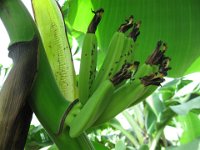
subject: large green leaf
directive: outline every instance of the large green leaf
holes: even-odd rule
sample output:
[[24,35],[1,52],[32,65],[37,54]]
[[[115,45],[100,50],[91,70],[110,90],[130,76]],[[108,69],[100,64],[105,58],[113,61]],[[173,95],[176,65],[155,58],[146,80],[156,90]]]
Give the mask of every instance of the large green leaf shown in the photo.
[[[103,0],[99,1],[93,0],[71,0],[69,4],[69,13],[68,20],[74,29],[78,31],[85,32],[90,21],[92,17],[91,9],[95,10],[101,7],[104,8],[105,12],[102,21],[99,26],[97,33],[99,43],[102,50],[106,51],[106,47],[108,46],[110,39],[113,34],[118,28],[121,23],[127,18],[131,15],[135,16],[136,20],[142,20],[141,34],[138,40],[136,45],[137,49],[135,55],[137,60],[144,61],[148,56],[154,48],[157,41],[162,40],[167,41],[169,49],[167,53],[172,59],[171,65],[172,69],[168,75],[175,77],[182,76],[185,72],[189,73],[197,71],[200,71],[198,63],[193,64],[194,61],[198,59],[199,61],[200,47],[200,41],[199,43],[200,35],[200,1],[198,0],[129,0]],[[192,68],[188,68],[191,66],[192,64]]]

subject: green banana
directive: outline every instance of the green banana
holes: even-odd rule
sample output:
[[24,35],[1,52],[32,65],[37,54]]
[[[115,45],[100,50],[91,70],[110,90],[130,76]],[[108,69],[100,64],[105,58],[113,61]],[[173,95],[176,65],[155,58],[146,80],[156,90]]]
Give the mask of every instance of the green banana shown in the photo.
[[159,86],[154,85],[150,85],[146,87],[142,96],[140,97],[129,106],[130,107],[131,107],[137,104],[142,101],[143,101],[153,93],[158,87]]
[[[136,40],[140,33],[139,29],[141,25],[141,21],[136,22],[138,23],[134,23],[132,31],[130,32],[125,43],[125,45],[121,58],[120,62],[123,64],[126,63],[130,63],[134,61],[133,53],[134,51],[134,45],[136,41]],[[129,18],[129,22],[132,21],[130,20],[134,18],[131,18],[132,16]],[[119,65],[118,68],[119,69],[121,65]]]
[[156,73],[156,70],[152,67],[156,67],[157,66],[152,66],[148,64],[144,63],[145,64],[140,65],[137,72],[135,76],[135,78],[139,78],[138,79],[141,77],[154,73],[154,69]]
[[99,23],[101,19],[103,13],[103,9],[100,9],[96,11],[92,11],[96,14],[95,15],[91,22],[89,26],[83,42],[82,50],[80,67],[79,76],[78,89],[79,87],[79,98],[80,102],[84,105],[88,99],[90,94],[92,84],[95,78],[96,73],[97,55],[97,39],[95,33],[97,26]]
[[[113,95],[111,96],[110,101],[106,108],[99,118],[96,121],[94,125],[95,126],[106,122],[107,121],[108,121],[127,108],[133,103],[134,103],[141,97],[142,97],[148,85],[149,86],[156,85],[164,81],[164,79],[156,74],[151,74],[151,75],[143,77],[140,79],[136,79],[133,81],[124,85],[124,86],[115,91]],[[110,109],[111,108],[113,109]]]
[[113,75],[113,70],[116,65],[118,62],[120,58],[120,56],[124,46],[124,41],[125,37],[124,33],[118,32],[116,32],[113,36],[110,43],[108,50],[108,54],[107,54],[105,59],[99,71],[92,87],[92,94],[95,91],[101,82],[107,79]]
[[109,98],[115,90],[115,87],[122,82],[130,78],[134,69],[134,64],[127,64],[129,65],[124,65],[119,72],[114,75],[112,79],[107,79],[102,82],[95,91],[92,96],[91,96],[83,107],[74,119],[70,122],[67,121],[69,116],[70,118],[72,117],[68,115],[66,122],[66,124],[70,126],[70,136],[72,137],[76,137],[85,130],[86,130],[93,125],[93,124],[103,112],[109,102],[108,100]]
[[125,37],[124,46],[124,48],[121,54],[120,59],[118,64],[115,68],[114,72],[115,72],[119,71],[122,66],[127,63],[131,63],[133,61],[129,60],[128,59],[129,55],[131,55],[131,52],[129,51],[133,51],[133,43],[134,45],[132,38],[128,37]]
[[124,85],[113,93],[112,97],[110,97],[109,101],[110,101],[108,105],[106,107],[104,111],[101,115],[97,120],[93,126],[98,125],[105,122],[109,120],[115,116],[120,112],[122,111],[129,106],[129,105],[143,94],[145,88],[143,84],[140,83],[140,80],[136,80],[138,81],[135,81],[128,83]]
[[[167,48],[166,44],[161,41],[159,41],[156,48],[152,54],[142,66],[141,69],[140,67],[136,76],[136,78],[140,78],[142,75],[146,76],[153,73],[159,72],[160,76],[165,76],[167,75],[167,71],[171,69],[169,66],[170,58],[165,56],[164,54],[167,49]],[[142,96],[137,100],[130,105],[131,106],[132,106],[144,100],[150,95],[157,89],[157,86],[153,85],[149,85],[151,86],[146,87],[146,89]]]
[[[123,33],[125,32],[130,28],[132,27],[133,19],[132,15],[127,22],[121,25],[117,32],[115,32],[108,47],[108,50],[106,56],[102,65],[92,86],[92,93],[95,91],[100,83],[105,80],[114,77],[112,76],[120,70],[116,70],[116,68],[118,68],[120,60],[122,55],[121,55],[124,49],[126,38],[125,34]],[[120,68],[122,67],[121,65]]]
[[114,86],[110,80],[106,80],[102,82],[97,89],[89,99],[85,105],[83,107],[78,115],[71,121],[69,125],[70,127],[70,135],[71,137],[75,137],[77,136],[93,124],[93,123],[100,114],[99,110],[101,110],[104,106],[102,105],[106,105],[105,101],[106,97],[110,97],[112,93],[114,90]]
[[[104,111],[99,118],[95,121],[94,126],[96,126],[105,122],[109,120],[125,109],[135,104],[136,104],[142,100],[154,91],[158,85],[164,81],[163,77],[169,69],[168,67],[169,63],[169,59],[168,58],[164,56],[164,51],[160,50],[162,43],[163,42],[158,42],[157,47],[150,57],[147,59],[146,64],[144,64],[140,67],[138,69],[135,76],[134,75],[135,80],[131,81],[115,91],[111,97],[109,101],[110,101]],[[163,43],[163,47],[165,50],[165,46]],[[158,60],[158,56],[160,57]]]
[[77,90],[75,76],[75,72],[72,59],[70,48],[67,37],[66,36],[66,31],[65,26],[61,12],[55,0],[32,0],[32,4],[37,25],[48,59],[52,70],[58,86],[60,90],[66,99],[71,102],[75,99],[77,98]]
[[133,28],[129,35],[129,41],[127,55],[127,62],[133,62],[134,60],[134,54],[133,56],[134,49],[134,45],[137,39],[137,38],[140,34],[140,30],[139,30],[141,25],[141,21],[136,22],[138,23],[134,23]]

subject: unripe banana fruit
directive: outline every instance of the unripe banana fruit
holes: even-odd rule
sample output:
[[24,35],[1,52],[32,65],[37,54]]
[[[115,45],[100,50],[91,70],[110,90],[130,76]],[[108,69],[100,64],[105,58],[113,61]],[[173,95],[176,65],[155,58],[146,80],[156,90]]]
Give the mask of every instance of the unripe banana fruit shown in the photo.
[[94,123],[101,113],[99,112],[105,107],[106,103],[106,98],[110,97],[112,93],[114,90],[114,86],[110,80],[105,80],[105,81],[101,83],[97,89],[89,99],[85,105],[83,107],[78,115],[73,119],[69,125],[70,127],[70,136],[72,137],[76,137],[79,135]]
[[70,127],[70,136],[72,137],[76,137],[85,130],[92,126],[94,123],[104,111],[105,108],[107,108],[107,104],[109,104],[108,98],[109,100],[111,96],[112,95],[116,88],[115,87],[119,84],[125,80],[130,78],[134,69],[134,67],[131,63],[130,65],[124,65],[118,73],[116,73],[112,79],[108,79],[103,81],[98,87],[92,95],[88,100],[81,110],[77,115],[72,121],[68,123]]
[[104,123],[108,121],[114,117],[119,113],[125,109],[129,107],[138,103],[143,100],[148,96],[154,91],[156,90],[157,86],[159,86],[164,80],[163,78],[166,73],[169,69],[168,64],[169,66],[169,58],[164,56],[164,53],[166,49],[165,45],[164,43],[162,48],[162,42],[159,41],[155,50],[152,54],[147,60],[146,63],[141,66],[138,67],[138,70],[134,76],[135,80],[129,82],[124,85],[116,90],[109,99],[109,104],[108,102],[107,106],[104,111],[99,118],[95,121],[94,126]]
[[82,50],[80,67],[79,76],[79,81],[78,85],[79,89],[79,98],[80,102],[84,105],[88,99],[90,95],[91,91],[91,88],[96,75],[97,54],[97,39],[95,33],[97,26],[99,23],[101,19],[103,12],[104,12],[103,9],[100,9],[96,11],[93,11],[95,14],[89,26],[83,42]]
[[95,91],[100,83],[107,79],[111,79],[121,68],[124,63],[125,62],[121,61],[122,54],[126,45],[126,42],[127,38],[125,34],[125,32],[131,28],[133,24],[133,18],[132,16],[128,19],[130,20],[126,20],[126,23],[122,24],[118,30],[119,31],[115,32],[111,39],[110,43],[108,47],[107,53],[102,65],[92,86],[92,93]]

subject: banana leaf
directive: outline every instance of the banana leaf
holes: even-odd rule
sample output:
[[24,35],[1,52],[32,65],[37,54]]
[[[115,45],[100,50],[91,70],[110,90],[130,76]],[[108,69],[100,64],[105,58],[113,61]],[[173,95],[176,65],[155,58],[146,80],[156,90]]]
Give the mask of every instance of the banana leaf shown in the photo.
[[199,55],[200,53],[200,41],[199,43],[200,35],[200,1],[198,0],[127,0],[103,0],[99,1],[91,0],[72,0],[67,2],[69,9],[68,16],[66,20],[72,29],[79,32],[86,32],[87,27],[92,17],[91,9],[96,10],[100,8],[104,8],[105,12],[104,13],[103,18],[98,28],[97,35],[100,49],[106,53],[107,48],[110,40],[113,34],[124,21],[126,19],[131,15],[134,15],[136,21],[141,19],[142,23],[141,30],[140,28],[141,33],[135,45],[136,50],[134,55],[135,59],[144,62],[145,60],[150,54],[154,48],[157,41],[160,40],[167,42],[168,48],[167,55],[171,57],[172,60],[170,65],[173,69],[169,72],[169,76],[173,77],[177,77],[194,72],[200,71],[199,63],[200,59]]

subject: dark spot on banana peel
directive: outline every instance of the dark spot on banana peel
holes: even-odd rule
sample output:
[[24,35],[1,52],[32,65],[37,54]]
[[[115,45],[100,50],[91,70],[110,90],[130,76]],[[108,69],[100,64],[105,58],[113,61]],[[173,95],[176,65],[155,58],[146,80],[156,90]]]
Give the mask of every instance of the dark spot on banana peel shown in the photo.
[[165,56],[165,53],[167,49],[167,47],[166,43],[161,42],[163,41],[159,41],[158,40],[157,45],[154,51],[151,56],[147,59],[146,63],[150,65],[158,65],[159,69],[158,68],[158,72],[164,75],[164,76],[168,76],[167,75],[168,70],[172,69],[169,67],[169,64],[171,60],[171,58]]
[[116,85],[120,84],[121,82],[127,79],[130,79],[132,76],[133,72],[137,70],[139,63],[140,62],[135,62],[133,63],[128,63],[123,65],[119,72],[118,72],[110,79],[113,84]]
[[159,72],[165,75],[166,77],[167,75],[168,70],[171,70],[171,66],[170,68],[169,65],[171,58],[167,57],[164,57],[162,60],[162,61],[159,67]]
[[134,23],[133,28],[129,35],[133,40],[134,42],[138,39],[137,38],[140,34],[140,33],[139,29],[141,25],[141,21],[136,22],[138,23]]
[[152,65],[158,65],[162,63],[162,61],[164,58],[165,57],[164,54],[167,49],[167,48],[166,44],[161,41],[159,41],[158,40],[157,45],[154,51],[147,60],[146,63]]
[[162,77],[165,75],[159,73],[155,73],[147,76],[145,76],[141,78],[140,79],[143,85],[146,86],[152,85],[161,86],[161,83],[165,81],[166,80]]

